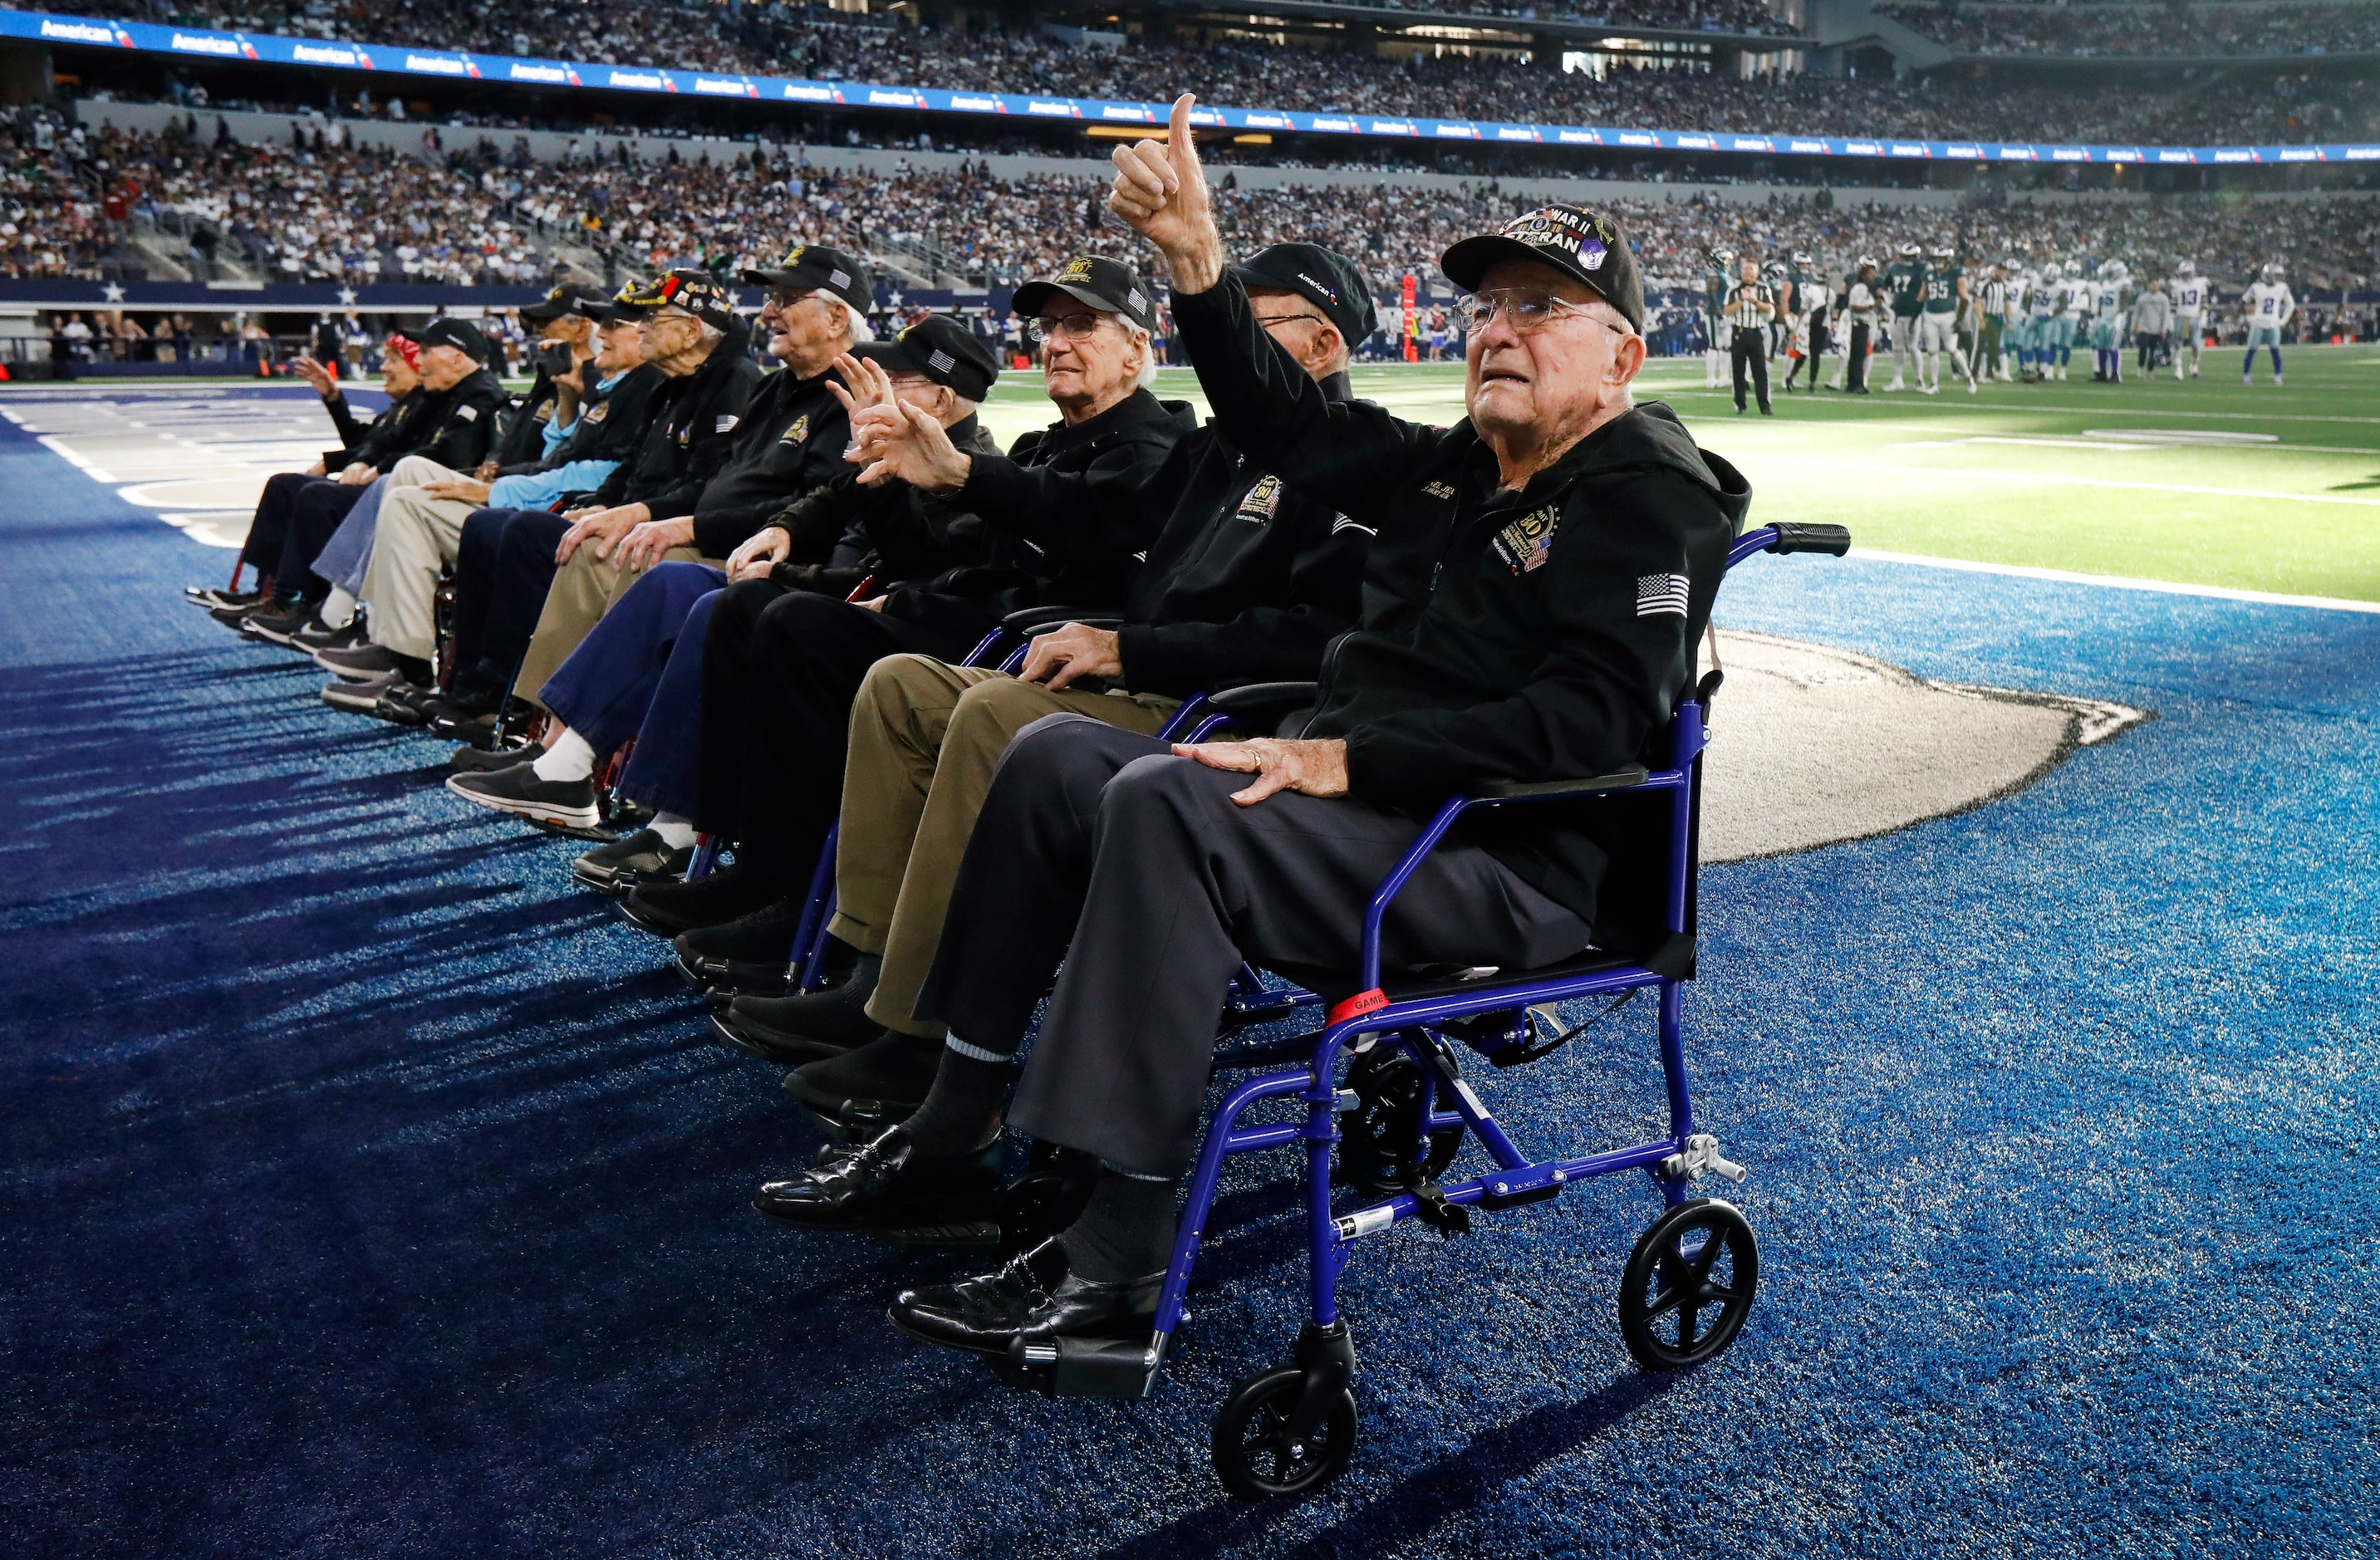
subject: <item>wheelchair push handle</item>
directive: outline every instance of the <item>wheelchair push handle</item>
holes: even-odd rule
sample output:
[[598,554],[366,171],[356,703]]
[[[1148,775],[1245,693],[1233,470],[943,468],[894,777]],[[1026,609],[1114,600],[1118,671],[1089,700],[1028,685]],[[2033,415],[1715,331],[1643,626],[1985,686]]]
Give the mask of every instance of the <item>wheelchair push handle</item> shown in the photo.
[[1755,553],[1818,553],[1839,557],[1847,555],[1852,540],[1846,526],[1829,524],[1779,522],[1747,532],[1730,545],[1727,561],[1729,569]]

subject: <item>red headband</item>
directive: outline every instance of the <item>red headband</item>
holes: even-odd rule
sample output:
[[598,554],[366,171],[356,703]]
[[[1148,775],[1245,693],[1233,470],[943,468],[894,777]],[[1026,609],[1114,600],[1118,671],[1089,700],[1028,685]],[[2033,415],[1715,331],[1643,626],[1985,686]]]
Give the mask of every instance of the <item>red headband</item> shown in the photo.
[[401,334],[392,333],[386,339],[385,346],[388,351],[402,358],[410,369],[419,371],[421,347],[417,342]]

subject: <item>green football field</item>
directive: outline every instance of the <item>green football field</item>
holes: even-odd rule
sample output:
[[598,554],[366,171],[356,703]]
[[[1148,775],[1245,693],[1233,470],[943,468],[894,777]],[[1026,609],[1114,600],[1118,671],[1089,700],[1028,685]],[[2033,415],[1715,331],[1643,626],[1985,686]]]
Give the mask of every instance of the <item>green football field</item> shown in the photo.
[[[1889,360],[1877,358],[1876,394],[1856,399],[1828,392],[1778,396],[1775,417],[1736,416],[1729,393],[1704,390],[1701,360],[1655,360],[1639,381],[1640,397],[1669,400],[1706,446],[1734,461],[1754,484],[1754,521],[1833,521],[1851,525],[1861,547],[1879,550],[2296,595],[2380,600],[2380,347],[2290,347],[2286,385],[2275,390],[2263,362],[2252,389],[2240,385],[2238,348],[2207,354],[2203,379],[2180,384],[2168,374],[2111,386],[2089,382],[2089,354],[2077,353],[2074,380],[2051,385],[1988,384],[1972,397],[1957,380],[1937,395],[1884,393]],[[1463,413],[1461,364],[1371,367],[1354,371],[1357,393],[1411,418],[1449,423]],[[1010,373],[994,391],[987,419],[1002,440],[1050,419],[1035,376]],[[1165,370],[1159,393],[1198,400],[1195,379],[1187,370]]]

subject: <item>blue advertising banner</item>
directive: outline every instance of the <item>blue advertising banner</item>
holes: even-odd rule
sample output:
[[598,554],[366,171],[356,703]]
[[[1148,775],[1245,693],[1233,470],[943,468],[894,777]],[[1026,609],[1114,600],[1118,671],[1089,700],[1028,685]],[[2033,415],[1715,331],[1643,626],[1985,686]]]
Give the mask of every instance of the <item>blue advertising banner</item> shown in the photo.
[[[1162,104],[706,73],[652,67],[625,67],[338,42],[0,10],[0,36],[200,57],[411,76],[858,108],[893,109],[970,116],[1011,116],[1123,125],[1163,125],[1169,109]],[[1237,131],[1746,154],[2060,163],[2196,165],[2380,162],[2380,144],[2155,147],[1975,141],[1937,141],[1517,124],[1200,105],[1193,114],[1197,125]]]

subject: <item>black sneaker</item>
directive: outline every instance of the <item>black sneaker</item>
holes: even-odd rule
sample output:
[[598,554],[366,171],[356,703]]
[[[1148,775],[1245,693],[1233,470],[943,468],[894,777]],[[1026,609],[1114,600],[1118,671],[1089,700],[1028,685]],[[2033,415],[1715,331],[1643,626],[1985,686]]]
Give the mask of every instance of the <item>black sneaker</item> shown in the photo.
[[219,605],[207,607],[208,613],[214,621],[237,632],[244,632],[248,618],[256,613],[278,610],[276,604],[268,599],[261,599],[245,605]]
[[458,748],[450,757],[449,766],[458,773],[477,773],[491,772],[531,762],[540,756],[542,750],[532,744],[517,744],[513,746],[497,749],[468,747]]
[[502,695],[444,693],[423,701],[424,715],[431,733],[445,740],[467,742],[477,747],[492,746],[497,729]]
[[241,611],[261,604],[269,599],[264,590],[236,591],[185,586],[185,599],[188,603],[207,610],[226,609]]
[[452,774],[446,781],[447,790],[475,804],[557,828],[592,828],[601,820],[592,778],[560,781],[546,781],[536,775],[533,760],[492,772]]
[[321,624],[302,629],[292,636],[291,645],[311,653],[325,649],[349,647],[362,641],[365,631],[362,617],[352,617],[346,626],[334,629]]
[[848,1050],[874,1040],[883,1030],[864,1010],[874,990],[874,983],[847,980],[841,986],[776,999],[740,997],[730,1007],[731,1021],[737,1028],[801,1055],[793,1059],[811,1059]]
[[[397,681],[382,687],[379,697],[369,707],[358,711],[372,718],[401,726],[419,727],[425,723],[426,718],[421,711],[421,702],[434,694],[435,690],[406,681],[400,672]],[[325,700],[336,705],[337,700]]]
[[321,696],[325,705],[346,713],[370,714],[382,696],[400,681],[399,673],[388,672],[380,677],[358,683],[334,682],[322,687]]
[[406,671],[413,659],[385,647],[366,642],[341,648],[326,648],[313,652],[313,659],[322,669],[349,681],[360,681],[385,673]]
[[622,912],[633,924],[670,938],[695,928],[721,925],[776,901],[783,893],[779,885],[737,864],[681,882],[650,882],[640,885],[623,901]]
[[249,636],[293,647],[295,635],[303,629],[322,626],[319,615],[313,604],[301,602],[279,611],[260,611],[250,613],[239,626],[241,632]]
[[725,924],[686,930],[672,940],[675,951],[686,961],[711,960],[749,963],[788,963],[793,954],[792,943],[803,918],[805,905],[801,898],[785,895]]
[[883,1031],[869,1044],[797,1068],[783,1080],[783,1090],[821,1123],[848,1133],[892,1125],[913,1114],[929,1091],[946,1048],[943,1041]]
[[587,886],[614,895],[624,894],[646,881],[682,878],[694,855],[693,846],[672,848],[653,829],[642,828],[609,845],[597,847],[576,859],[571,869],[575,879]]

